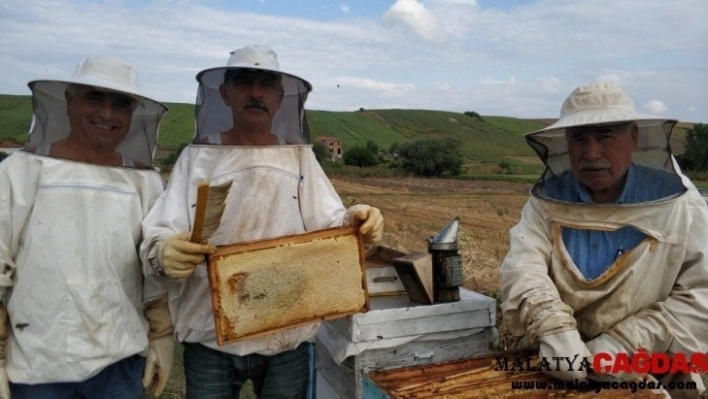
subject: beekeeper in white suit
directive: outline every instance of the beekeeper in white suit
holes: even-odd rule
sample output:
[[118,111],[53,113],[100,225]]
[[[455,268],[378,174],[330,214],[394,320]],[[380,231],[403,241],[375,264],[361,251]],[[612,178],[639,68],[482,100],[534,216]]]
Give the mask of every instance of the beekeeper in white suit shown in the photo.
[[[28,82],[33,96],[34,112],[28,143],[22,151],[16,151],[0,164],[0,316],[0,337],[0,397],[29,398],[144,398],[142,380],[164,386],[170,368],[174,344],[166,302],[155,285],[147,284],[145,293],[138,249],[142,235],[141,221],[163,189],[163,181],[152,165],[160,120],[167,107],[139,93],[134,67],[112,57],[88,57],[79,63],[74,75],[68,80],[39,80]],[[150,355],[149,368],[144,365],[147,351]]]
[[[676,121],[637,113],[632,99],[617,85],[605,82],[578,87],[564,102],[559,120],[547,128],[528,134],[527,139],[547,167],[540,181],[532,188],[531,197],[523,209],[520,222],[511,230],[510,249],[500,270],[503,315],[513,335],[526,337],[528,343],[540,349],[539,356],[552,357],[592,356],[601,352],[634,355],[640,347],[649,353],[685,354],[704,353],[708,350],[708,208],[695,187],[680,171],[670,152],[669,136]],[[697,394],[703,387],[698,374],[658,376],[668,380],[694,379],[700,389],[676,391],[671,395]],[[567,368],[550,374],[565,380],[586,379],[587,371],[579,371],[577,362],[572,372]]]
[[[198,86],[195,141],[182,152],[172,172],[166,191],[158,200],[143,224],[145,240],[140,250],[150,275],[163,276],[169,285],[169,307],[174,320],[177,340],[184,343],[184,363],[188,398],[217,397],[238,397],[242,384],[250,378],[259,398],[301,398],[306,396],[310,377],[310,342],[319,327],[316,323],[221,347],[217,345],[212,306],[204,255],[216,250],[214,246],[270,238],[354,223],[358,224],[366,242],[372,244],[381,241],[383,221],[379,210],[362,204],[346,209],[315,158],[314,153],[305,136],[304,105],[312,86],[306,80],[280,70],[276,54],[269,46],[253,45],[232,52],[226,66],[203,70],[197,74]],[[206,245],[189,243],[189,232],[192,228],[197,185],[204,180],[216,185],[232,181],[220,227]]]

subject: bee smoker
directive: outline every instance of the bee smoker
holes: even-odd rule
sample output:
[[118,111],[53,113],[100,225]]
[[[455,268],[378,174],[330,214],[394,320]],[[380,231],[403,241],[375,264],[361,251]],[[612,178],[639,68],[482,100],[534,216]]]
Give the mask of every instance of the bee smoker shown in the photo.
[[459,225],[459,217],[456,217],[435,236],[428,239],[428,251],[432,257],[434,302],[452,302],[460,300],[459,287],[463,283],[462,272],[461,258],[458,252],[458,247],[457,240]]

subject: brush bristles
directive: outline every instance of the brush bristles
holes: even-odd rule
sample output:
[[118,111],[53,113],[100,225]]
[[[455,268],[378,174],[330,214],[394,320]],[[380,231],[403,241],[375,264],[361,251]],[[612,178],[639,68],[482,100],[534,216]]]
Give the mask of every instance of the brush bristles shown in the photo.
[[203,239],[207,239],[213,235],[219,227],[221,223],[221,219],[225,208],[225,201],[232,184],[232,180],[226,183],[218,186],[209,186],[206,204],[202,234]]

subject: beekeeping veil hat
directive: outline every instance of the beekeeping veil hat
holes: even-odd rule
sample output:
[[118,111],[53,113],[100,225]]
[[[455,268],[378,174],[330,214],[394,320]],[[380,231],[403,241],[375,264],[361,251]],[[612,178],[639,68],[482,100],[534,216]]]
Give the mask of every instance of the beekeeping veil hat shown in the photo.
[[249,45],[231,52],[226,66],[211,68],[201,71],[195,76],[199,84],[196,103],[196,133],[193,143],[199,143],[201,139],[211,134],[223,132],[232,128],[233,120],[231,109],[224,103],[219,92],[219,87],[225,80],[225,74],[242,69],[265,71],[277,74],[281,76],[284,93],[283,99],[279,109],[274,118],[272,125],[272,131],[284,144],[307,144],[309,140],[305,119],[304,105],[312,86],[309,82],[295,75],[280,70],[277,55],[269,46],[261,45]]
[[136,71],[133,66],[112,57],[90,56],[80,62],[71,78],[66,80],[35,80],[28,83],[33,96],[33,117],[26,150],[39,153],[41,148],[45,148],[67,136],[71,129],[67,111],[65,92],[70,85],[85,85],[104,91],[111,91],[127,95],[136,100],[138,105],[133,113],[129,132],[116,149],[123,157],[130,159],[138,166],[152,167],[154,153],[156,148],[159,124],[167,108],[164,104],[143,95],[139,90]]
[[576,88],[566,99],[561,107],[560,118],[553,124],[543,129],[529,133],[525,137],[528,143],[535,151],[547,167],[542,179],[559,175],[571,169],[565,135],[566,129],[577,126],[600,125],[611,125],[627,122],[636,122],[639,130],[637,147],[632,154],[632,163],[645,165],[669,171],[674,171],[669,140],[673,127],[678,121],[662,117],[638,113],[633,101],[621,87],[609,82],[597,82]]

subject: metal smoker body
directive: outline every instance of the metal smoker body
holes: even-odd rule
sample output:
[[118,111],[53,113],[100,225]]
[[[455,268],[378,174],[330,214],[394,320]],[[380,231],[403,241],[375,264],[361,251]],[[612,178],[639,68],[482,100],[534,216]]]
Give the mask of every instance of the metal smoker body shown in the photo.
[[452,302],[460,300],[459,287],[463,282],[461,258],[458,252],[458,241],[459,219],[457,216],[435,236],[428,239],[428,251],[432,256],[434,302]]

